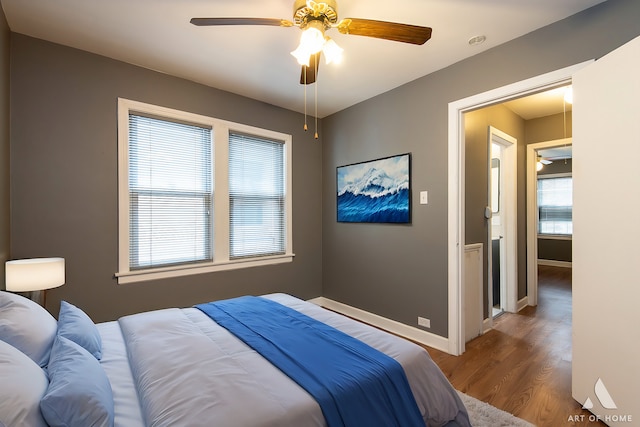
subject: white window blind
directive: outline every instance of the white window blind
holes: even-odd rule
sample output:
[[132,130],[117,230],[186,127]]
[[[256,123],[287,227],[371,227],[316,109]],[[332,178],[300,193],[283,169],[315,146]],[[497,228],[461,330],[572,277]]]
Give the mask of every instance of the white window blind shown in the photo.
[[212,132],[209,128],[129,113],[129,266],[131,270],[212,260],[211,219],[213,202],[212,185]]
[[230,259],[258,256],[284,254],[286,249],[285,196],[285,169],[284,142],[245,134],[231,132],[229,136],[229,184],[230,240],[229,245]]
[[538,187],[537,192],[539,216],[539,226],[538,233],[543,234],[572,235],[572,177],[555,177],[553,178],[542,178],[538,179]]

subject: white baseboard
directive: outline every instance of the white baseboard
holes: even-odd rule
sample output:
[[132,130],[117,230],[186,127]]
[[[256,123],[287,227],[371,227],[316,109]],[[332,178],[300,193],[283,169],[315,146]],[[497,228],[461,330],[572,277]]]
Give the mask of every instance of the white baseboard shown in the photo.
[[444,352],[449,353],[449,344],[448,339],[432,333],[387,318],[323,297],[318,297],[307,301],[332,310],[385,330],[392,333]]
[[523,297],[525,298],[520,299],[517,303],[517,312],[521,311],[523,309],[527,306],[528,306],[528,296]]
[[492,319],[488,318],[485,318],[483,321],[483,334],[486,333],[492,329]]
[[538,259],[537,261],[538,265],[549,266],[557,267],[572,268],[572,262],[568,261],[548,260],[542,259]]
[[[483,334],[486,333],[492,329],[493,323],[492,319],[488,318],[483,319]],[[525,297],[517,301],[517,305],[516,312],[520,311],[524,308],[529,305],[528,302],[528,296],[525,296]]]

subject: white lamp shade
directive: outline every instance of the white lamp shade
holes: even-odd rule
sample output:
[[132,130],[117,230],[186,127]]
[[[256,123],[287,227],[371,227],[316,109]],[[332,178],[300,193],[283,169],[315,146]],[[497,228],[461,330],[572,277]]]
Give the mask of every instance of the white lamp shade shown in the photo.
[[323,47],[323,52],[327,64],[334,63],[340,63],[342,59],[343,49],[336,44],[333,40],[327,37],[325,43]]
[[321,21],[317,20],[312,20],[304,30],[301,36],[300,43],[296,50],[291,53],[297,60],[300,65],[309,66],[309,62],[310,56],[320,52],[325,44],[324,27]]
[[16,292],[23,292],[43,290],[58,287],[65,283],[65,262],[64,258],[33,258],[7,261],[5,270],[6,284],[6,290]]
[[291,52],[291,56],[292,55],[296,58],[298,63],[301,65],[309,66],[309,63],[311,54],[300,46],[296,49],[296,50]]

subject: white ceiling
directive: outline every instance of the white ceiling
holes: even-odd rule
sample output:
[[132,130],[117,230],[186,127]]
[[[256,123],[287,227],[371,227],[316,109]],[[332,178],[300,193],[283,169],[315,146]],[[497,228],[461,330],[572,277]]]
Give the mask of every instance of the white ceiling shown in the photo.
[[[297,47],[300,29],[262,26],[195,27],[188,22],[193,17],[259,17],[292,19],[293,0],[0,0],[12,31],[95,53],[225,90],[299,112],[303,112],[303,87],[299,83],[300,67],[289,53]],[[318,80],[318,116],[323,117],[481,52],[598,4],[605,0],[340,0],[338,9],[339,19],[350,17],[382,20],[433,27],[432,39],[421,46],[351,35],[343,35],[333,28],[327,33],[345,50],[343,62],[338,66],[321,63]],[[486,43],[472,47],[466,42],[476,35],[486,35]]]
[[513,100],[503,103],[503,105],[525,120],[530,120],[554,114],[564,113],[572,111],[572,103],[565,101],[565,95],[570,86],[564,86]]
[[564,159],[568,159],[572,158],[572,146],[566,146],[551,148],[547,149],[537,150],[537,154],[546,160],[551,160],[551,161]]

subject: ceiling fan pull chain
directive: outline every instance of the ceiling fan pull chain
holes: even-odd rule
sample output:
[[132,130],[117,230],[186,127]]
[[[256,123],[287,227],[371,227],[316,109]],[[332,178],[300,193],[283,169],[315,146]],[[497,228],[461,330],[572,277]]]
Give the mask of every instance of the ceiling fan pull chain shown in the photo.
[[[564,135],[565,140],[567,137],[567,130],[566,111],[566,100],[563,96],[563,115]],[[564,159],[564,164],[567,165],[567,158]],[[565,147],[566,149],[566,145],[565,143]]]
[[303,72],[304,78],[304,131],[308,131],[307,120],[307,95],[306,70]]
[[[318,90],[318,81],[316,77],[315,86],[315,131],[314,138],[318,140],[318,117],[317,102],[318,94],[317,96]],[[316,66],[316,74],[317,72],[317,65]],[[316,63],[317,64],[317,60]]]

